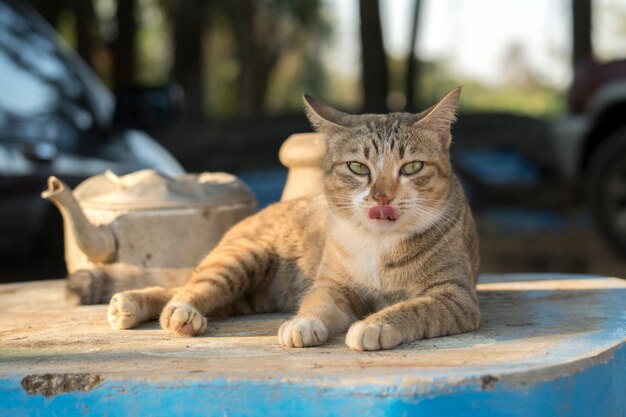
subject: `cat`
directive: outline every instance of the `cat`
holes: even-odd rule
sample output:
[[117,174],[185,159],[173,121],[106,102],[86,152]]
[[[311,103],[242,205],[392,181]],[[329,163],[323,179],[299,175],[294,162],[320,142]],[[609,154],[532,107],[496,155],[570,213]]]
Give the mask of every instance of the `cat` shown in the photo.
[[113,327],[123,329],[159,317],[162,328],[180,336],[195,336],[206,332],[208,316],[289,311],[298,313],[278,329],[278,342],[285,347],[305,347],[322,345],[334,335],[347,331],[345,342],[349,348],[361,351],[388,349],[417,340],[472,331],[480,326],[480,312],[475,287],[479,269],[478,240],[472,215],[459,180],[453,173],[450,162],[451,126],[454,121],[461,90],[458,86],[430,108],[417,114],[404,113],[351,115],[337,110],[309,96],[304,96],[305,111],[314,128],[325,136],[327,151],[323,162],[324,195],[276,203],[235,225],[196,268],[185,286],[173,289],[151,288],[122,292],[112,296],[107,318]]

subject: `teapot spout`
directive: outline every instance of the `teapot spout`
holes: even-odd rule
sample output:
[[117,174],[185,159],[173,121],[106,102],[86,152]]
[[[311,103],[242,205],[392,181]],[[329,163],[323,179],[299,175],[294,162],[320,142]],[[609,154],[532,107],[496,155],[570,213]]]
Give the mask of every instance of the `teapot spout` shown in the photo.
[[109,262],[114,260],[116,252],[116,240],[114,235],[110,228],[104,225],[94,226],[85,216],[69,187],[57,178],[51,175],[48,180],[48,189],[41,194],[41,197],[55,204],[61,212],[64,220],[66,230],[71,230],[76,238],[79,247],[86,254],[88,258],[94,262]]

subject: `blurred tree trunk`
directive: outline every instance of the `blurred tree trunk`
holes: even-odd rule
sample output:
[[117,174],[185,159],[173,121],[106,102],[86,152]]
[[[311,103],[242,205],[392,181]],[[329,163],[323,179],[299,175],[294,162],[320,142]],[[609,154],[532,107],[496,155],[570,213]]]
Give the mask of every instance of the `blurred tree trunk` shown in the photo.
[[180,83],[185,93],[185,115],[189,120],[200,121],[204,119],[204,58],[203,43],[206,21],[205,17],[206,13],[205,6],[207,2],[203,0],[180,0],[175,15],[174,47],[175,51],[174,55],[173,76],[176,81]]
[[379,4],[379,0],[359,0],[360,20],[362,67],[362,80],[364,99],[364,110],[368,112],[377,112],[386,110],[386,101],[388,93],[388,72],[386,56],[384,49],[380,16]]
[[63,10],[68,10],[73,14],[74,18],[76,45],[76,51],[87,64],[93,68],[93,57],[94,47],[99,46],[100,39],[98,29],[98,23],[93,4],[93,0],[29,0],[32,5],[44,18],[49,24],[58,30],[59,28],[59,19],[60,15]]
[[118,93],[128,89],[133,85],[135,80],[136,58],[136,43],[137,23],[135,14],[136,12],[136,0],[118,0],[116,15],[118,30],[117,36],[112,45],[113,65],[113,79],[114,91]]
[[416,97],[416,90],[419,89],[420,73],[420,63],[419,58],[415,54],[415,50],[417,43],[419,28],[419,21],[421,5],[421,0],[415,0],[412,27],[410,46],[408,56],[408,61],[406,73],[406,109],[409,111],[413,111],[417,108]]
[[232,19],[238,44],[238,54],[240,66],[240,99],[242,116],[250,116],[262,113],[270,75],[272,70],[278,61],[279,51],[272,47],[272,27],[271,22],[264,22],[267,24],[262,26],[256,17],[257,13],[257,2],[253,0],[232,0],[228,2],[230,15]]
[[32,5],[44,18],[53,28],[58,28],[58,21],[60,13],[63,7],[63,0],[31,0]]
[[90,0],[71,0],[70,6],[75,17],[75,23],[77,44],[76,47],[78,53],[89,66],[93,68],[93,63],[92,56],[94,44],[97,34],[97,22],[92,1]]
[[573,42],[572,49],[572,62],[575,66],[579,61],[593,58],[592,35],[592,0],[572,0],[572,17],[573,15],[572,28],[573,32],[572,35]]

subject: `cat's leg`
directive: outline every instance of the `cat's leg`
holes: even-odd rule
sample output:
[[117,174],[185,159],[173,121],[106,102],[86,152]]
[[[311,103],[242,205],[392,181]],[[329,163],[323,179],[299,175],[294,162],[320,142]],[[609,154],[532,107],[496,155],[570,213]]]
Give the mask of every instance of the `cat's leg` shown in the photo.
[[66,300],[73,305],[88,305],[102,303],[106,303],[106,299],[103,300],[103,294],[106,290],[108,278],[100,269],[95,268],[90,270],[79,270],[69,275],[66,279]]
[[332,281],[318,278],[313,286],[304,297],[298,312],[296,316],[282,325],[278,332],[278,342],[287,347],[305,347],[322,345],[333,335],[345,331],[349,326],[360,314],[364,307],[355,294],[344,287]]
[[250,290],[258,287],[260,282],[266,278],[275,260],[275,256],[262,242],[256,241],[251,238],[237,238],[221,244],[208,255],[194,271],[188,283],[178,292],[162,311],[160,321],[162,328],[182,336],[195,336],[203,333],[206,329],[206,321],[205,316],[211,312],[230,306]]
[[474,330],[480,326],[480,312],[477,297],[474,289],[447,283],[426,292],[415,298],[392,305],[353,324],[346,335],[346,343],[350,348],[361,351],[368,351],[394,348],[402,343],[409,343],[415,340],[456,334]]
[[111,298],[107,313],[107,317],[111,326],[117,329],[126,329],[134,327],[139,324],[148,321],[158,319],[161,312],[169,300],[175,295],[179,288],[150,287],[145,289],[124,291],[114,294]]

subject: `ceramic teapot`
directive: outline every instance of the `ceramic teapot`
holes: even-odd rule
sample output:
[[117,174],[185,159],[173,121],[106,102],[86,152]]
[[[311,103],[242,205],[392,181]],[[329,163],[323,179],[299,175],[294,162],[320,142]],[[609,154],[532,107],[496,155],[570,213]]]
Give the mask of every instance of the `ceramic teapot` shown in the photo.
[[64,221],[66,263],[69,274],[68,289],[77,302],[84,304],[108,302],[108,297],[117,291],[154,285],[171,287],[181,285],[188,279],[188,274],[215,245],[230,227],[256,210],[256,200],[249,188],[234,176],[224,173],[187,174],[172,178],[152,170],[144,170],[119,177],[110,171],[86,180],[73,191],[56,177],[49,177],[47,190],[42,193],[42,197],[54,203],[61,211]]

